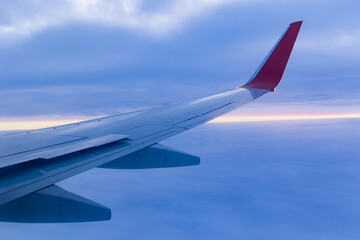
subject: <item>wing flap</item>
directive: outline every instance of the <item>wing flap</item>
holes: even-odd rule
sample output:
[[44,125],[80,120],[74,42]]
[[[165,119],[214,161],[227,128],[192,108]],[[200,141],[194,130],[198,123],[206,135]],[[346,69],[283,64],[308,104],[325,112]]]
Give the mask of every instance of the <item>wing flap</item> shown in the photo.
[[[12,156],[3,157],[0,162],[0,168],[19,163],[29,161],[36,159],[49,159],[87,149],[94,147],[96,147],[113,142],[123,140],[129,137],[123,134],[110,134],[96,138],[87,139],[83,137],[82,139],[76,139],[76,141],[67,142],[59,144],[52,146],[46,146],[39,149],[35,149],[31,151],[23,153],[19,153],[11,155]],[[44,134],[42,139],[45,139]]]
[[27,155],[28,160],[37,159],[37,158],[48,159],[53,158],[83,150],[111,143],[117,141],[123,140],[128,138],[128,136],[127,135],[119,134],[110,134],[104,136],[87,140],[60,147],[59,147],[52,149],[48,149],[41,151],[40,151]]
[[20,132],[22,133],[17,133],[9,135],[0,136],[0,164],[4,162],[7,157],[15,157],[19,154],[26,154],[32,151],[41,150],[51,147],[60,146],[63,144],[72,143],[81,140],[85,139],[86,137],[81,136],[61,135],[48,133],[46,134],[40,134],[24,132]]

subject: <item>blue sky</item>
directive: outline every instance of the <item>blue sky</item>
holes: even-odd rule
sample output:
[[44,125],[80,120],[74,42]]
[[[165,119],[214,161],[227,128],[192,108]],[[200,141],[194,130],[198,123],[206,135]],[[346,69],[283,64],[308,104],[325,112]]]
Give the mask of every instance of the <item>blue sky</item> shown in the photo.
[[198,0],[176,1],[100,1],[96,0],[54,1],[10,1],[0,3],[0,113],[2,119],[31,117],[40,118],[104,115],[195,98],[232,88],[246,82],[290,22],[298,20],[305,20],[283,80],[276,93],[262,98],[255,104],[251,104],[236,112],[242,114],[332,113],[356,112],[359,106],[359,82],[360,36],[358,6],[357,1],[264,1]]

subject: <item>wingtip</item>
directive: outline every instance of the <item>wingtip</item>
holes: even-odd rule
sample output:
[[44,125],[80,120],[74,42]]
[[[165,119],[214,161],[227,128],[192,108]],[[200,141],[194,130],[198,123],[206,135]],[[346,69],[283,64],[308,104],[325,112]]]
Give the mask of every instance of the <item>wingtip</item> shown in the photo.
[[291,22],[290,27],[300,29],[302,25],[303,21],[297,21],[292,23]]
[[301,20],[300,21],[296,21],[291,23],[290,25],[300,25],[304,22]]
[[240,87],[246,88],[267,89],[265,90],[273,91],[280,81],[285,69],[297,37],[303,21],[298,21],[290,24],[288,28],[279,40],[275,45],[263,62],[256,71],[252,78],[249,81],[249,82]]

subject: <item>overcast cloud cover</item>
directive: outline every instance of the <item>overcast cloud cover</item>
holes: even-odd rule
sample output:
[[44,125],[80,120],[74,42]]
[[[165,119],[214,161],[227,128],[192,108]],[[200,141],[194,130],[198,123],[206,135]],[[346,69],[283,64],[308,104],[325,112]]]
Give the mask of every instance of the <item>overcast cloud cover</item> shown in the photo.
[[54,1],[32,0],[0,2],[0,110],[1,118],[68,116],[89,116],[109,114],[195,98],[232,88],[246,82],[291,21],[305,20],[282,83],[277,90],[277,94],[270,94],[259,100],[257,104],[251,104],[236,112],[244,114],[280,113],[347,112],[357,111],[359,104],[360,48],[359,3],[355,1],[291,0],[266,1],[228,0],[142,1],[138,0],[60,0]]

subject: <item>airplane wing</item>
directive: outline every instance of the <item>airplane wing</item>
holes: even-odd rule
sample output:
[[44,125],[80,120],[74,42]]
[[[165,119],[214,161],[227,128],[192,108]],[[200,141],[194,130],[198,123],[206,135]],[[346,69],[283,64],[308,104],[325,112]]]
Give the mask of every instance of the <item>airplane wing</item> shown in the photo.
[[200,163],[200,158],[164,146],[158,143],[163,140],[195,127],[248,103],[265,94],[273,91],[281,79],[302,23],[296,21],[290,25],[249,81],[243,86],[221,93],[191,101],[160,107],[65,125],[42,129],[16,132],[0,135],[0,221],[21,222],[74,222],[107,220],[111,218],[111,210],[99,204],[69,192],[55,185],[58,182],[96,167],[115,169],[135,169],[175,167],[196,165]]

